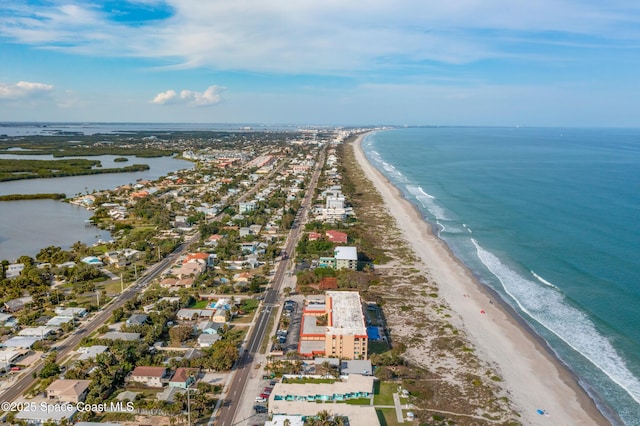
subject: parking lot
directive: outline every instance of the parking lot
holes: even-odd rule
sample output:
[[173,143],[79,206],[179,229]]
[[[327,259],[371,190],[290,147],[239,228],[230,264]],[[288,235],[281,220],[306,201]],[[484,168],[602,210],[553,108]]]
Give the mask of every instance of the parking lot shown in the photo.
[[294,295],[286,299],[295,302],[288,310],[285,304],[281,314],[288,317],[290,321],[286,337],[281,344],[285,354],[288,352],[293,351],[297,352],[300,332],[301,321],[304,304],[304,296],[300,295]]

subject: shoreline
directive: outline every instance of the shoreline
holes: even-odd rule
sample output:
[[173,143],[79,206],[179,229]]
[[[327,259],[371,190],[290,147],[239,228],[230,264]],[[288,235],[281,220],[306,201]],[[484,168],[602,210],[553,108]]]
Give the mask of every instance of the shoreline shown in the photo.
[[[583,424],[607,425],[612,424],[599,409],[597,403],[579,383],[579,378],[557,357],[544,339],[540,336],[494,291],[481,284],[473,274],[450,250],[446,243],[434,234],[431,223],[427,222],[417,208],[377,169],[370,163],[361,146],[366,133],[358,136],[353,143],[355,158],[366,176],[385,200],[385,209],[394,220],[404,239],[432,277],[452,311],[456,325],[463,329],[469,339],[474,345],[479,358],[496,367],[503,379],[503,385],[521,418],[522,423],[534,425]],[[543,409],[548,415],[539,415],[537,409]]]

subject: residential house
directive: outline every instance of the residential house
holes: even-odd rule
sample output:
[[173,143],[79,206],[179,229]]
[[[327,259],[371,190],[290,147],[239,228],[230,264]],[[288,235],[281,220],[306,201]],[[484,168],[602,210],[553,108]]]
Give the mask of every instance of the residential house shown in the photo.
[[64,324],[75,321],[73,317],[59,316],[55,316],[47,321],[46,325],[51,327],[55,327],[59,328],[60,327]]
[[202,318],[211,319],[215,310],[207,309],[188,309],[184,308],[186,309],[181,309],[177,312],[176,316],[178,320],[183,320],[204,319]]
[[173,269],[169,272],[179,278],[196,277],[198,276],[206,270],[207,264],[206,262],[199,259],[192,259],[180,265],[178,268]]
[[0,325],[2,325],[6,327],[15,327],[18,323],[18,322],[17,318],[13,315],[12,314],[0,313]]
[[234,274],[233,279],[234,282],[241,283],[247,283],[250,279],[252,276],[252,274],[248,272],[241,272],[243,273],[238,273]]
[[29,296],[18,298],[10,300],[4,303],[4,307],[5,311],[11,313],[19,311],[25,308],[26,305],[33,303],[33,297]]
[[334,230],[328,230],[325,234],[329,242],[341,244],[346,244],[348,240],[348,236],[346,233]]
[[230,316],[230,312],[229,309],[221,308],[217,308],[219,309],[215,309],[212,317],[212,321],[215,323],[223,324],[227,322],[228,321]]
[[322,236],[322,234],[315,232],[311,231],[313,232],[309,232],[308,237],[308,241],[315,241],[319,240]]
[[86,316],[87,312],[86,308],[72,307],[56,307],[54,311],[55,311],[56,315],[63,317],[67,317],[71,318],[76,317],[82,317]]
[[46,337],[55,332],[58,328],[57,327],[40,326],[36,327],[26,327],[18,332],[18,336],[31,337],[36,337],[42,339],[46,338]]
[[79,348],[77,351],[80,355],[79,354],[78,360],[88,360],[95,359],[97,355],[105,352],[109,349],[108,346],[100,345],[94,345],[92,346]]
[[18,277],[21,273],[25,266],[23,263],[15,263],[13,264],[9,264],[6,269],[5,272],[5,278],[10,279]]
[[88,389],[91,382],[90,380],[74,380],[58,379],[51,383],[46,389],[47,399],[61,402],[74,403],[83,402],[88,392]]
[[29,349],[38,341],[43,339],[40,337],[34,337],[16,336],[10,338],[2,343],[2,346],[9,348],[16,348]]
[[243,254],[252,254],[256,252],[257,247],[257,243],[255,242],[246,242],[241,244],[241,249]]
[[194,260],[203,261],[207,267],[213,267],[216,256],[217,255],[213,254],[202,252],[195,253],[188,253],[182,264],[186,264]]
[[200,322],[196,325],[196,329],[199,331],[203,334],[217,334],[219,329],[223,326],[223,323],[211,321],[212,320],[204,320]]
[[196,376],[197,370],[193,369],[185,368],[177,368],[175,373],[169,382],[169,387],[175,387],[185,389],[189,387],[196,382]]
[[197,340],[199,347],[203,348],[210,347],[217,341],[220,340],[221,336],[217,334],[204,334],[204,333],[199,336],[198,336]]
[[238,212],[241,214],[250,212],[256,209],[256,203],[252,201],[248,202],[242,202],[238,204]]
[[213,246],[217,246],[217,245],[224,236],[219,234],[213,234],[208,237],[205,243],[205,245]]
[[259,235],[262,229],[262,225],[257,224],[253,224],[249,226],[250,233],[253,235]]
[[104,334],[101,338],[105,340],[116,340],[131,341],[135,341],[140,340],[140,333],[133,333],[121,332],[111,331]]
[[168,377],[168,371],[166,367],[146,366],[137,366],[127,377],[127,381],[141,384],[145,386],[157,388],[162,388]]
[[187,288],[192,287],[195,280],[193,277],[189,277],[185,278],[179,278],[181,279],[173,278],[165,278],[160,281],[160,285],[161,287],[170,289],[172,291],[176,290],[180,288]]
[[145,324],[149,318],[148,315],[142,314],[132,314],[126,321],[126,325],[129,326],[136,326]]

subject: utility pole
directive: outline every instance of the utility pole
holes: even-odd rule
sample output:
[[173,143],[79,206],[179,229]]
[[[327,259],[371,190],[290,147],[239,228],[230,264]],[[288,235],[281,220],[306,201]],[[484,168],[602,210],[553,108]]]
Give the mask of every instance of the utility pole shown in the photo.
[[188,381],[188,385],[186,389],[187,391],[187,399],[188,417],[188,426],[191,426],[191,420],[190,401],[190,384]]

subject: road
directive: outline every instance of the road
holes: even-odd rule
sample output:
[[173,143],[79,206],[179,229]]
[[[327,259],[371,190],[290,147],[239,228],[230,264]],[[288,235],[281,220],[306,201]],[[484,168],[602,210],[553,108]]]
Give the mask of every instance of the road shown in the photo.
[[[69,336],[57,345],[57,362],[62,361],[78,346],[83,337],[88,336],[106,323],[110,318],[114,310],[125,305],[125,303],[135,297],[146,288],[149,283],[170,266],[185,252],[192,243],[199,240],[200,235],[198,231],[192,236],[181,244],[168,256],[150,267],[143,276],[131,285],[101,310],[83,326],[79,327],[85,331],[76,335],[77,331]],[[42,359],[35,362],[32,366],[25,370],[12,386],[0,395],[0,402],[11,402],[18,398],[36,382],[36,377],[45,363]],[[252,195],[287,163],[283,162],[268,175],[233,202],[241,202]],[[221,216],[214,219],[219,221]]]
[[247,379],[252,369],[255,355],[259,350],[261,343],[268,332],[267,327],[272,310],[277,308],[277,304],[280,294],[280,289],[291,257],[302,233],[302,225],[306,220],[324,161],[327,146],[326,144],[319,156],[318,161],[306,193],[298,213],[295,219],[284,249],[287,256],[278,265],[270,287],[266,291],[261,310],[249,335],[245,349],[234,368],[236,372],[234,379],[228,389],[216,420],[217,426],[232,426],[234,422],[239,403],[244,397],[244,391]]
[[[86,330],[81,333],[75,332],[57,345],[57,360],[61,361],[73,351],[76,346],[78,346],[82,338],[94,332],[108,321],[114,310],[122,306],[128,301],[132,299],[144,288],[159,274],[171,265],[175,260],[187,248],[187,244],[183,243],[176,248],[171,254],[147,270],[145,275],[127,289],[90,319],[87,324],[78,328]],[[7,390],[0,397],[0,402],[13,401],[21,395],[34,384],[37,379],[30,373],[38,373],[43,366],[44,360],[39,360],[34,364]]]

